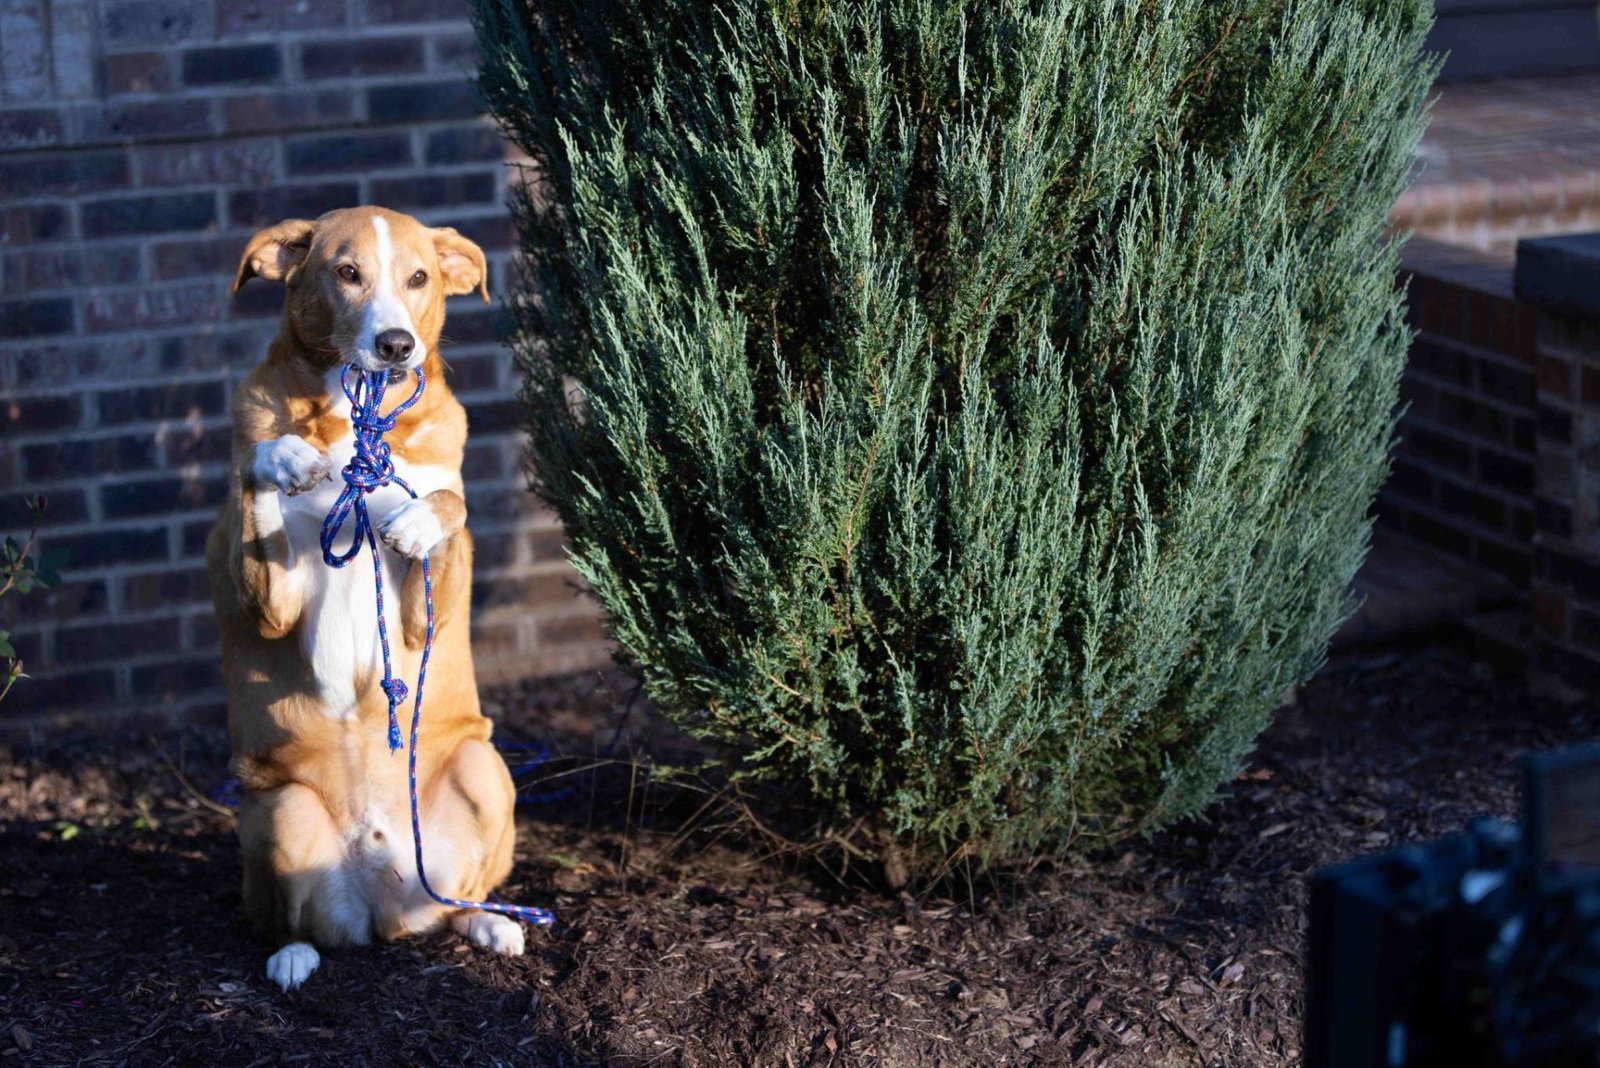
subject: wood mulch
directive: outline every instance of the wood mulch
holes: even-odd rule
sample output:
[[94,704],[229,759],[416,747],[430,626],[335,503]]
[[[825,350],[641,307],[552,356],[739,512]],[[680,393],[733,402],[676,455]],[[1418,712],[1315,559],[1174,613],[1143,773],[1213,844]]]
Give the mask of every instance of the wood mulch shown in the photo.
[[[212,725],[114,744],[105,739],[56,746],[47,754],[0,750],[0,1064],[165,1064],[900,1065],[1282,1066],[1298,1063],[1306,878],[1320,864],[1443,834],[1479,814],[1514,816],[1519,754],[1596,736],[1600,710],[1553,706],[1444,647],[1341,653],[1283,714],[1208,818],[1072,865],[986,881],[957,897],[888,895],[767,854],[760,838],[702,825],[680,834],[694,799],[643,786],[637,770],[600,769],[576,796],[523,809],[518,864],[504,897],[556,909],[561,926],[531,935],[527,957],[499,959],[444,933],[412,942],[333,952],[303,990],[284,996],[262,974],[269,948],[241,919],[232,820],[208,799],[223,777],[224,734]],[[591,676],[487,695],[515,735],[563,739],[570,751],[605,743],[625,690],[614,676]],[[634,746],[679,744],[638,709],[628,723]]]

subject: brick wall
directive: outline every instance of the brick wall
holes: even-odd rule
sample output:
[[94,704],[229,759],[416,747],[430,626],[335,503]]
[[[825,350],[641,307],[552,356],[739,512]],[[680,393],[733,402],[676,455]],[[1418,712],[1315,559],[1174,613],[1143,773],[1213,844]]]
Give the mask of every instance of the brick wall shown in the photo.
[[1591,695],[1600,683],[1600,234],[1525,240],[1518,249],[1517,284],[1521,297],[1539,308],[1541,317],[1537,338],[1538,463],[1537,472],[1538,530],[1532,590],[1532,613],[1539,637],[1536,666],[1541,674]]
[[1535,429],[1535,344],[1538,310],[1515,300],[1511,265],[1470,250],[1416,238],[1407,244],[1403,265],[1409,287],[1411,324],[1418,332],[1401,388],[1406,405],[1391,477],[1380,497],[1379,513],[1382,524],[1504,577],[1520,589],[1526,587],[1533,568]]
[[[512,232],[505,209],[508,151],[480,111],[467,75],[475,59],[465,0],[42,0],[0,0],[0,533],[25,533],[24,492],[44,493],[51,503],[40,543],[72,554],[60,590],[0,601],[0,627],[12,629],[31,676],[0,705],[0,724],[218,709],[216,639],[201,554],[227,476],[229,391],[261,356],[276,326],[283,291],[258,281],[233,298],[226,291],[244,241],[258,226],[351,204],[379,203],[457,228],[485,246],[494,290],[507,294]],[[480,675],[490,681],[586,668],[606,660],[596,610],[563,560],[560,527],[522,486],[514,372],[499,339],[503,312],[466,298],[452,301],[446,328],[452,383],[468,410],[473,432],[466,458],[468,501],[478,545],[475,638]]]
[[1393,476],[1379,498],[1378,523],[1502,578],[1532,638],[1521,651],[1538,685],[1548,690],[1583,697],[1600,685],[1600,234],[1523,238],[1511,263],[1466,250],[1413,238],[1403,260],[1409,278],[1412,325],[1419,331],[1402,388],[1410,407],[1401,424]]

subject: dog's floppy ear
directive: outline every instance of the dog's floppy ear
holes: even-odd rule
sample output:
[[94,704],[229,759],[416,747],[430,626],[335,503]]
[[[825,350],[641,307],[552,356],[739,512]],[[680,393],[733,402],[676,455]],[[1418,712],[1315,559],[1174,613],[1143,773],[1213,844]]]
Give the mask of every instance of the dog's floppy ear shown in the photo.
[[478,245],[448,226],[431,230],[447,295],[459,295],[478,290],[485,304],[490,302],[487,286],[487,266],[484,253]]
[[258,231],[249,241],[242,256],[232,288],[235,292],[252,277],[260,277],[266,280],[287,282],[292,274],[305,260],[315,226],[313,222],[301,219],[289,219]]

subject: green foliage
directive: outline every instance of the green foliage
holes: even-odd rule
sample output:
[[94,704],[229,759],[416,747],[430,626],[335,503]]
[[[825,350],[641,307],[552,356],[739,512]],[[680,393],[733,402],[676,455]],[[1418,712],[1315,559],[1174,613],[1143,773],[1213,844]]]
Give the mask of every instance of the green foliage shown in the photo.
[[800,782],[846,826],[878,828],[924,864],[961,852],[982,863],[1139,832],[1202,808],[1236,771],[1282,695],[1318,668],[1368,540],[1370,503],[1383,477],[1407,335],[1384,219],[1408,178],[1433,68],[1418,52],[1432,15],[1428,0],[476,0],[486,97],[509,134],[532,155],[537,177],[517,206],[526,292],[517,301],[534,486],[563,516],[576,563],[612,617],[617,638],[657,702],[683,726],[738,747],[743,773]]
[[[25,542],[20,545],[9,535],[0,546],[0,599],[9,593],[22,595],[58,584],[60,579],[56,571],[65,561],[65,554],[58,550],[44,552],[37,562],[31,554],[37,535],[38,526],[47,507],[47,500],[39,495],[27,499],[31,521],[30,532]],[[18,679],[25,678],[22,661],[17,657],[8,632],[0,628],[0,658],[5,661],[4,669],[0,671],[0,700],[4,699]]]

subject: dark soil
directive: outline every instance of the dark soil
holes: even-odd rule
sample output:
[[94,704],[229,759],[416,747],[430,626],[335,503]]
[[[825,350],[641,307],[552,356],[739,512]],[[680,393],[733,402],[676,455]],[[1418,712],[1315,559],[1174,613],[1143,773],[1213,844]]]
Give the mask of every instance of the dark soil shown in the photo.
[[[694,800],[644,787],[640,771],[603,767],[576,796],[523,809],[518,866],[504,897],[557,910],[561,925],[532,935],[527,957],[498,959],[444,933],[409,943],[333,952],[303,990],[284,996],[263,976],[268,947],[241,919],[232,821],[207,798],[224,777],[222,732],[208,727],[112,746],[103,741],[0,756],[0,1064],[512,1063],[542,1065],[964,1065],[1275,1066],[1298,1063],[1306,878],[1317,865],[1453,831],[1475,814],[1515,815],[1518,755],[1595,736],[1600,712],[1547,705],[1445,649],[1336,658],[1281,717],[1210,817],[1080,864],[984,882],[960,898],[892,896],[832,880],[813,865],[770,857],[760,837],[701,824],[679,834]],[[620,711],[618,679],[596,676],[491,696],[516,736],[564,738],[570,748],[603,744]],[[629,738],[671,741],[635,710]]]

